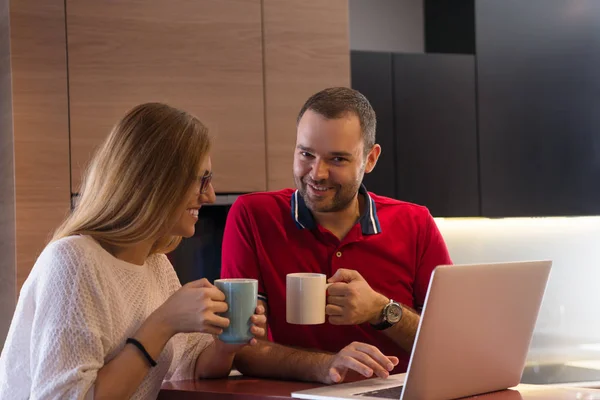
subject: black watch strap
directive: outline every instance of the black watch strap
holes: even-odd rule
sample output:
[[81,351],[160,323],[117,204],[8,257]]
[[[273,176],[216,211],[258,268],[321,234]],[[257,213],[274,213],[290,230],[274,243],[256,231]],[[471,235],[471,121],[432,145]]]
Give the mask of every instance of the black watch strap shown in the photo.
[[388,321],[384,319],[384,321],[380,323],[376,324],[371,324],[371,327],[376,330],[384,330],[392,326],[392,324],[388,322]]

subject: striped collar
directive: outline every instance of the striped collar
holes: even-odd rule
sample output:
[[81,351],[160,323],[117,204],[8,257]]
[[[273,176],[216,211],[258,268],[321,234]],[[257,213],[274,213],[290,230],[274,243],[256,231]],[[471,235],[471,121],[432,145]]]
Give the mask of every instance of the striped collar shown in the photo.
[[[359,220],[363,235],[371,235],[381,233],[381,228],[377,214],[375,202],[368,193],[364,185],[361,184],[358,194],[365,196],[365,208],[363,214]],[[291,197],[291,215],[299,229],[313,229],[317,227],[317,224],[311,212],[306,205],[302,197],[296,189]]]

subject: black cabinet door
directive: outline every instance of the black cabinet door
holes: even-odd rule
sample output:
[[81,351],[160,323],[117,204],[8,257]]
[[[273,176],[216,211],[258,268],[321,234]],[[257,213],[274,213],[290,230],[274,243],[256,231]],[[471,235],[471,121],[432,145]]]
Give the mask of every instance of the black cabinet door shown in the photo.
[[397,193],[397,198],[427,206],[434,216],[447,217],[480,216],[479,203],[475,87],[475,64],[473,55],[429,54],[394,54],[393,59]]
[[382,153],[374,170],[369,174],[365,174],[364,183],[368,190],[377,194],[394,198],[396,197],[396,179],[395,154],[392,89],[392,58],[391,53],[377,52],[351,51],[351,87],[365,95],[370,102],[377,116],[376,142],[382,146]]
[[476,33],[479,109],[480,158],[482,193],[482,211],[484,216],[539,216],[600,214],[600,1],[561,0],[476,0]]

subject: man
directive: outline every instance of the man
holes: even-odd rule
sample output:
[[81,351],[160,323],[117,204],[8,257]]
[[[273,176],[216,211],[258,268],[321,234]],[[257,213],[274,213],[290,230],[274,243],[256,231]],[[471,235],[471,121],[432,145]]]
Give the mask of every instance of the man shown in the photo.
[[[446,246],[428,210],[424,207],[368,193],[361,183],[365,173],[371,173],[382,150],[375,142],[376,116],[368,100],[357,91],[347,88],[328,88],[308,98],[297,119],[297,137],[293,167],[296,189],[240,196],[230,210],[224,234],[221,277],[226,278],[256,278],[259,282],[259,301],[268,311],[269,339],[241,352],[236,356],[236,366],[244,374],[259,376],[337,383],[343,381],[350,370],[367,377],[375,375],[383,377],[406,370],[432,271],[438,265],[451,263]],[[332,284],[328,290],[326,313],[329,319],[325,324],[308,326],[286,324],[285,297],[286,274],[297,272],[325,273]]]

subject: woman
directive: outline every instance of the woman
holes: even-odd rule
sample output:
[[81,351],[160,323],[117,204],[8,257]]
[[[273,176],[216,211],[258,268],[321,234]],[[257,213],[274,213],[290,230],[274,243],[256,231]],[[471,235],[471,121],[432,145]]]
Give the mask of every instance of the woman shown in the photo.
[[[52,240],[39,257],[22,289],[15,313],[0,360],[0,399],[77,398],[156,398],[163,380],[170,380],[228,376],[235,353],[243,346],[226,345],[215,338],[230,321],[218,315],[227,309],[224,294],[204,279],[181,286],[175,273],[165,254],[174,249],[183,237],[193,236],[199,207],[215,200],[211,179],[210,143],[207,130],[197,118],[164,104],[150,103],[135,107],[116,125],[92,162],[84,181],[81,199],[73,212],[57,230]],[[260,306],[252,318],[251,333],[263,337],[266,318]]]

